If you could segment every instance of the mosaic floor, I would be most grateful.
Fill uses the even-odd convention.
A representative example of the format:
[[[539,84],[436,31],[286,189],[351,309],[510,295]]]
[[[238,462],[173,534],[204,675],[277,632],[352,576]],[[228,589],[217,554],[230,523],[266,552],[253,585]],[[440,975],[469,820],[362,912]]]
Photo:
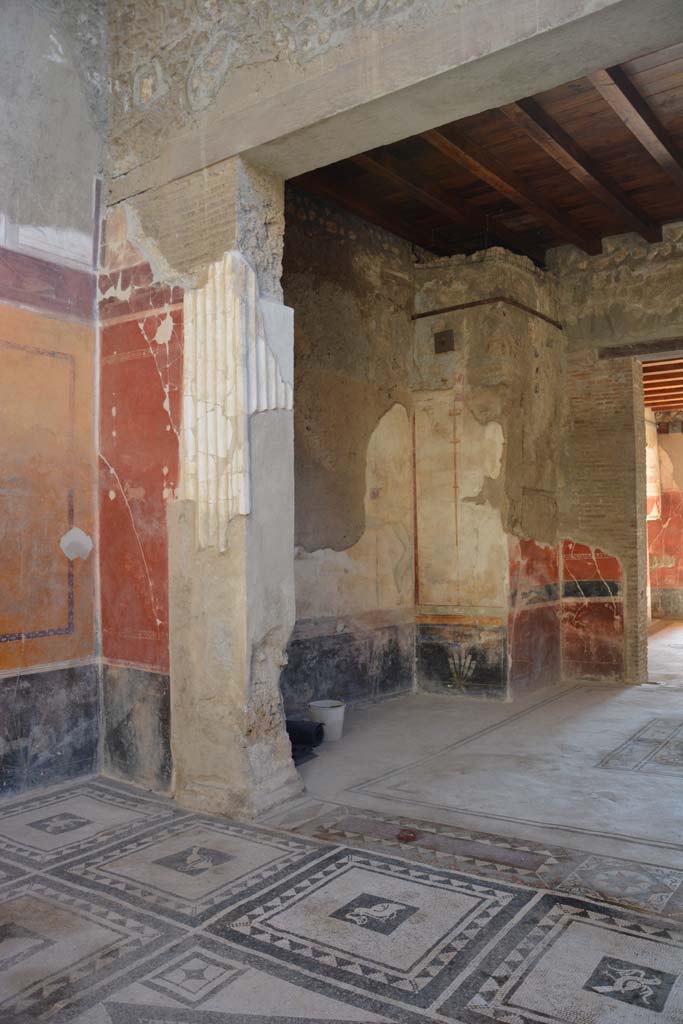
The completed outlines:
[[[0,1020],[5,1024],[41,1021],[100,1024],[261,1024],[267,1022],[438,1022],[526,1024],[680,1024],[683,1019],[683,930],[678,922],[680,877],[638,874],[638,865],[600,865],[571,854],[425,824],[410,849],[388,854],[355,842],[374,827],[378,844],[401,822],[375,815],[354,821],[317,822],[326,839],[260,826],[246,826],[184,812],[168,801],[100,779],[72,783],[0,805]],[[618,870],[625,870],[647,913],[582,896],[603,870],[615,886]]]

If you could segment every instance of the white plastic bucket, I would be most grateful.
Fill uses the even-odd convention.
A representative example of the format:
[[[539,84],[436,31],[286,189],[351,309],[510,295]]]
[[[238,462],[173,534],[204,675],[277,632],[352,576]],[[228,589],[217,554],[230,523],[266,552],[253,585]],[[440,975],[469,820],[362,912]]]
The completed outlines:
[[[325,741],[336,741],[342,738],[345,707],[345,703],[337,700],[318,700],[310,702],[308,706],[311,719],[324,725]]]

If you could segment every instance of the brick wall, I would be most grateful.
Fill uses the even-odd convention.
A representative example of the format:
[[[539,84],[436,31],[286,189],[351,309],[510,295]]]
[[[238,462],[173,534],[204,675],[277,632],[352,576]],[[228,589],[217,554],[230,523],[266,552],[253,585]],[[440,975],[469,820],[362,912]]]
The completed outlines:
[[[624,678],[629,682],[643,681],[647,675],[646,542],[645,505],[645,444],[641,371],[636,361],[629,358],[599,360],[594,351],[582,350],[568,354],[566,385],[566,438],[562,462],[561,530],[563,535],[580,544],[599,549],[620,561],[623,575]]]

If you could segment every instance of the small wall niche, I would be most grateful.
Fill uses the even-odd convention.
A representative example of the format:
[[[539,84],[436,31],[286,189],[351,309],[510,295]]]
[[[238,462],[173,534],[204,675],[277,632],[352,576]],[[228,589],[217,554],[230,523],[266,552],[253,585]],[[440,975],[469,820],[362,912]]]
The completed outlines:
[[[433,334],[434,350],[435,354],[441,354],[454,351],[455,344],[454,339],[454,333],[452,329],[437,331]]]

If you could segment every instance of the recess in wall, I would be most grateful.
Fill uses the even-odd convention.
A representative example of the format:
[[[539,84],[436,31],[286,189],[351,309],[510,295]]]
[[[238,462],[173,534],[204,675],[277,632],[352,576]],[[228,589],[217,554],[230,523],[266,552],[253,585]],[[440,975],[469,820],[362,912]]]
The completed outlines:
[[[434,353],[439,354],[454,351],[454,336],[452,328],[451,329],[435,332],[433,336],[434,344]]]

